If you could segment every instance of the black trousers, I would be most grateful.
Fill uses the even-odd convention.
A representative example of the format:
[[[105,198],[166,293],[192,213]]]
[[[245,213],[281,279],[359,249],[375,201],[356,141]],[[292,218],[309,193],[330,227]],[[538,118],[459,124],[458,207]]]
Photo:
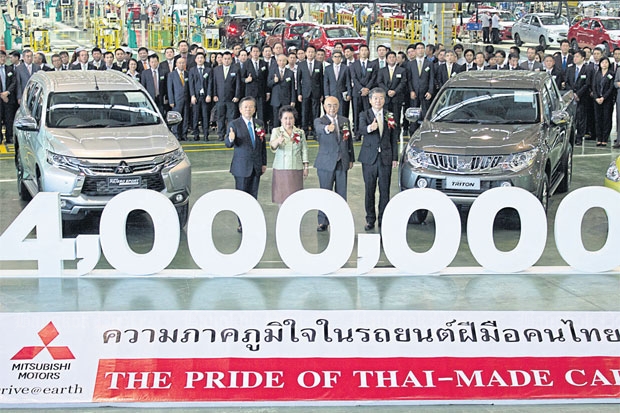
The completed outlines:
[[[16,110],[12,104],[0,101],[0,144],[3,140],[2,131],[2,126],[4,126],[5,130],[6,143],[13,143],[13,128],[14,118]]]
[[[366,223],[373,225],[377,219],[375,204],[375,196],[378,180],[379,192],[379,197],[378,220],[380,226],[382,222],[383,213],[390,199],[390,192],[391,174],[392,170],[391,165],[383,165],[379,155],[373,164],[362,163],[362,167],[363,177],[365,185],[365,201]]]
[[[317,169],[317,173],[319,180],[320,188],[322,189],[333,190],[345,200],[347,199],[347,176],[349,165],[344,165],[342,161],[338,161],[334,170],[321,169]],[[327,217],[320,209],[317,217],[319,225],[329,225],[329,221]]]
[[[364,133],[360,133],[360,131],[357,131],[357,121],[359,118],[361,112],[370,108],[370,105],[368,96],[357,96],[352,98],[353,106],[353,118],[355,125],[354,129],[356,132],[356,138],[361,136]]]
[[[205,140],[208,140],[209,125],[210,117],[210,104],[207,103],[204,96],[198,96],[196,104],[191,106],[193,115],[193,132],[195,137],[197,138],[199,134],[199,123],[201,123]]]
[[[217,129],[218,139],[223,140],[226,134],[227,130],[227,125],[236,118],[237,105],[231,101],[230,102],[218,101],[216,105],[216,113]]]
[[[190,111],[188,104],[184,104],[179,106],[175,105],[171,110],[176,111],[180,113],[182,117],[182,121],[172,127],[173,134],[177,137],[178,140],[186,140],[187,133],[188,129],[188,120],[189,116],[188,115]]]
[[[606,100],[601,104],[594,102],[594,108],[597,142],[608,142],[610,133],[611,133],[613,108],[614,108],[612,98]]]
[[[234,176],[235,180],[235,188],[245,192],[257,199],[260,179],[260,174],[253,168],[251,175],[247,177]]]
[[[304,97],[301,103],[302,128],[306,133],[306,137],[308,136],[308,132],[312,126],[315,119],[319,118],[320,116],[321,105],[320,98]]]
[[[575,121],[576,135],[575,133],[576,140],[581,140],[585,134],[587,130],[587,109],[582,101],[577,103]]]
[[[488,27],[484,27],[482,28],[483,36],[483,42],[486,43],[490,43],[490,38],[489,36],[490,32],[490,28]]]
[[[500,42],[499,29],[497,28],[492,28],[491,31],[491,39],[493,44],[499,44]]]

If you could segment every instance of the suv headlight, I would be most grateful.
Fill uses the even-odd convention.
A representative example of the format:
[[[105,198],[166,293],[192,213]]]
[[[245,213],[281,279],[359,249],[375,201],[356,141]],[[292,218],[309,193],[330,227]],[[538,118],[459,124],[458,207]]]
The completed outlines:
[[[414,168],[427,168],[430,163],[429,155],[423,151],[418,150],[411,146],[409,146],[407,150],[406,157],[407,162]]]
[[[164,168],[171,168],[175,166],[185,159],[185,155],[184,151],[180,148],[175,150],[164,155]]]
[[[620,173],[617,166],[616,161],[613,161],[609,166],[606,173],[606,178],[614,182],[619,182],[620,180]]]
[[[46,158],[48,163],[53,166],[59,168],[72,171],[79,171],[79,163],[76,158],[58,154],[52,152],[47,150],[47,156]]]
[[[513,154],[506,157],[504,161],[499,164],[499,167],[506,171],[518,172],[522,170],[530,167],[535,161],[539,151],[537,148],[531,150],[523,152]]]

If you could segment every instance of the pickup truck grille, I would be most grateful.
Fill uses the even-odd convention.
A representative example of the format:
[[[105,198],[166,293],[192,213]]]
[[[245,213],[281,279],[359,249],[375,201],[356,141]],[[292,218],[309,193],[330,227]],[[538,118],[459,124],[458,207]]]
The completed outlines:
[[[502,159],[502,155],[472,156],[464,156],[429,153],[430,162],[436,169],[454,172],[483,172],[498,166]]]

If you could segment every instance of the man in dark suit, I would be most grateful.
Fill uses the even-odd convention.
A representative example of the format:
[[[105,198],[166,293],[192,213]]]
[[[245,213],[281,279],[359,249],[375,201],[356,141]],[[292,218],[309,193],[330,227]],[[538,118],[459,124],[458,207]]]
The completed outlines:
[[[442,86],[452,77],[464,70],[463,66],[459,65],[457,62],[457,58],[456,53],[452,50],[448,50],[445,54],[446,59],[446,63],[442,65],[437,66],[436,80],[437,90],[441,89]]]
[[[103,59],[104,63],[100,66],[99,70],[103,71],[108,70],[116,70],[120,71],[121,70],[119,66],[114,62],[114,54],[111,52],[105,52],[103,56]]]
[[[324,95],[336,97],[339,103],[338,114],[344,116],[343,111],[343,105],[348,105],[351,98],[351,83],[348,68],[345,64],[342,63],[343,57],[342,52],[336,51],[332,53],[332,64],[328,66],[324,69]]]
[[[173,132],[179,141],[185,141],[188,127],[189,97],[189,79],[188,74],[185,70],[185,59],[179,58],[176,62],[176,70],[167,76],[167,86],[169,102],[171,109],[172,110],[180,113],[183,119],[181,123],[174,125]]]
[[[581,145],[584,136],[586,132],[587,124],[587,115],[586,98],[588,98],[590,93],[590,86],[592,75],[591,70],[585,62],[585,52],[579,49],[573,56],[573,64],[568,66],[565,79],[565,89],[574,91],[574,98],[577,103],[575,124],[576,128],[575,141],[575,145]]]
[[[207,94],[206,102],[210,102],[213,100],[216,104],[215,108],[216,112],[218,140],[223,141],[226,133],[226,125],[231,122],[235,118],[237,109],[236,105],[240,98],[241,94],[240,90],[241,74],[239,66],[232,64],[232,55],[229,51],[223,53],[222,61],[223,65],[215,67],[212,71],[212,82],[209,84],[210,90]]]
[[[543,67],[542,63],[535,61],[536,49],[533,47],[527,47],[527,60],[521,63],[520,67],[525,70],[536,71],[542,71]]]
[[[234,148],[230,171],[235,179],[235,188],[245,192],[257,199],[260,177],[266,170],[267,162],[265,128],[262,120],[254,118],[256,103],[252,97],[244,97],[239,104],[241,116],[230,123],[228,133],[225,140],[225,145],[229,148]],[[238,232],[243,232],[239,223]]]
[[[508,63],[504,66],[502,70],[523,70],[519,65],[518,60],[519,62],[519,56],[515,54],[509,54],[508,59]]]
[[[23,92],[28,81],[33,74],[40,70],[39,66],[33,63],[33,54],[31,50],[27,49],[22,54],[23,64],[20,64],[15,70],[15,75],[17,79],[17,87],[16,91],[18,104],[20,104]]]
[[[559,90],[564,82],[564,76],[561,69],[555,66],[555,60],[553,56],[548,54],[544,58],[543,65],[544,63],[544,71],[548,73],[552,78],[556,84]]]
[[[4,126],[6,134],[5,137],[6,138],[5,143],[9,144],[13,143],[13,122],[17,106],[16,91],[17,84],[13,66],[10,65],[6,65],[7,55],[5,51],[0,50],[0,144],[3,140],[2,133],[2,126]]]
[[[83,49],[78,52],[78,57],[75,63],[70,66],[70,70],[98,70],[93,64],[89,62],[89,54],[87,50]]]
[[[195,64],[195,56],[190,53],[189,52],[190,47],[188,42],[185,40],[179,40],[178,45],[179,53],[173,57],[176,65],[176,61],[180,58],[184,58],[186,61],[186,67],[189,71]]]
[[[125,58],[125,50],[122,48],[117,48],[114,53],[116,60],[114,63],[116,66],[115,70],[118,70],[124,73],[126,73],[128,69],[128,62]],[[104,58],[105,60],[105,55]]]
[[[253,97],[255,99],[257,107],[256,112],[258,118],[265,121],[265,101],[271,97],[267,87],[267,80],[269,72],[268,63],[260,59],[260,50],[258,46],[255,45],[251,47],[250,55],[252,57],[246,61],[243,76],[243,81],[245,85],[245,96]]]
[[[280,127],[279,111],[280,107],[287,105],[295,106],[295,98],[296,94],[295,87],[295,77],[293,72],[286,67],[288,60],[286,55],[282,54],[277,56],[277,67],[271,70],[268,77],[268,86],[271,90],[271,103],[272,111],[273,127]]]
[[[350,66],[349,71],[352,83],[353,118],[358,133],[356,134],[358,141],[360,136],[363,132],[357,128],[358,119],[361,112],[370,108],[369,99],[369,91],[376,86],[376,81],[378,69],[368,60],[369,54],[369,47],[363,44],[359,48],[359,60],[357,60]]]
[[[333,190],[347,200],[347,171],[352,168],[355,161],[351,126],[348,118],[338,115],[339,107],[339,100],[333,96],[327,96],[324,103],[325,115],[314,120],[314,128],[319,146],[318,153],[314,165],[317,171],[321,189]],[[323,212],[319,210],[317,232],[326,231],[329,225],[329,220]]]
[[[390,198],[391,171],[398,166],[398,155],[397,130],[393,114],[384,110],[385,92],[380,88],[376,88],[370,91],[370,102],[372,107],[360,114],[358,130],[363,134],[363,142],[358,158],[362,165],[362,169],[365,186],[365,199],[366,221],[365,230],[369,231],[374,228],[377,217],[375,206],[375,195],[378,179],[379,193],[378,223],[381,227],[383,213]]]
[[[199,122],[202,123],[203,133],[206,142],[208,141],[210,114],[209,105],[206,101],[206,97],[211,79],[211,68],[207,68],[205,65],[206,58],[203,52],[198,52],[195,57],[196,66],[189,70],[189,89],[191,105],[194,136],[194,141],[199,141]]]
[[[433,63],[425,58],[425,45],[421,42],[415,43],[415,58],[408,63],[408,77],[410,97],[412,107],[419,107],[422,109],[421,118],[423,118],[431,102],[433,96],[434,82],[434,67]],[[410,133],[414,133],[418,126],[417,122],[410,123]]]
[[[570,42],[566,39],[560,40],[560,54],[555,57],[555,67],[561,70],[564,75],[567,70],[569,65],[573,64],[573,57],[570,53]]]
[[[323,98],[323,67],[322,63],[316,60],[316,49],[312,46],[307,46],[305,55],[306,59],[298,63],[297,75],[298,91],[297,89],[298,100],[301,104],[302,120],[302,128],[306,133],[306,137],[309,137],[309,132],[314,120],[320,117],[321,106],[321,102]]]
[[[159,110],[162,115],[165,114],[163,102],[164,102],[163,98],[167,87],[166,78],[159,64],[159,58],[157,54],[154,54],[149,57],[149,63],[150,69],[143,71],[140,81],[142,85],[147,91],[156,103]]]
[[[396,135],[400,136],[401,115],[403,102],[408,90],[407,71],[402,67],[396,65],[396,53],[391,51],[386,54],[387,65],[378,71],[378,86],[386,92],[386,101],[385,105],[386,109],[394,114],[397,130]]]

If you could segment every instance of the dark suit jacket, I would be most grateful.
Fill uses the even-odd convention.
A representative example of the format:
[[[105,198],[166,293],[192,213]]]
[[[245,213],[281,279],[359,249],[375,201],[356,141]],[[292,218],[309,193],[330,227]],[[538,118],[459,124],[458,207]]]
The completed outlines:
[[[499,70],[525,70],[519,66],[515,66],[517,67],[511,69],[510,66],[511,65],[506,65],[501,69]]]
[[[447,67],[447,63],[438,66],[438,71],[436,74],[436,81],[437,89],[439,89],[449,80],[448,75]],[[464,66],[454,63],[451,69],[450,77],[454,76],[460,72],[464,71]]]
[[[280,76],[279,68],[277,66],[269,73],[268,80],[268,86],[271,90],[271,100],[270,98],[271,106],[277,107],[283,105],[288,105],[292,102],[296,102],[295,79],[294,73],[289,69],[285,67],[284,76]],[[278,81],[274,82],[277,77]]]
[[[403,67],[395,66],[392,80],[390,80],[389,67],[387,66],[379,70],[377,78],[377,82],[379,87],[386,91],[386,103],[389,103],[393,101],[399,103],[404,101],[408,93],[408,85],[407,72]],[[396,93],[394,97],[388,97],[387,92],[393,89]]]
[[[377,74],[378,70],[373,63],[369,60],[366,61],[366,71],[363,70],[362,64],[358,59],[349,67],[349,71],[352,83],[352,97],[360,97],[362,88],[367,88],[371,89],[377,85]]]
[[[232,102],[232,98],[242,98],[240,86],[241,78],[241,70],[238,65],[232,64],[228,70],[228,76],[224,79],[224,66],[218,66],[213,69],[211,73],[212,79],[209,85],[211,88],[207,95],[213,97],[218,96],[218,102]]]
[[[69,70],[82,70],[81,65],[78,61],[70,66]],[[90,62],[89,62],[85,65],[87,66],[87,70],[99,70]]]
[[[578,96],[580,100],[585,98],[589,96],[591,79],[593,76],[590,67],[585,64],[583,64],[581,69],[578,74],[577,73],[578,77],[575,81],[575,77],[577,66],[573,64],[567,68],[566,77],[566,85],[565,89],[572,90]]]
[[[339,132],[326,133],[325,127],[332,123],[327,114],[314,120],[314,129],[319,146],[318,154],[315,160],[314,167],[318,169],[322,169],[334,172],[339,156],[346,171],[350,162],[355,162],[355,158],[353,146],[353,141],[352,128],[350,124],[349,119],[338,115],[337,118]],[[343,128],[346,125],[350,132],[350,136],[348,140],[343,140]]]
[[[204,100],[208,92],[210,82],[212,77],[211,72],[211,68],[203,66],[203,73],[201,77],[198,66],[194,66],[193,68],[189,70],[189,97],[194,96],[198,99]],[[202,89],[202,96],[200,93]]]
[[[408,71],[409,91],[415,91],[418,99],[424,99],[424,96],[427,92],[434,93],[434,80],[435,76],[433,63],[425,58],[423,62],[421,75],[419,72],[417,58],[408,62]]]
[[[308,60],[305,60],[298,63],[297,74],[297,79],[298,87],[297,94],[303,96],[303,98],[308,98],[319,99],[324,95],[323,86],[324,81],[323,78],[323,67],[322,63],[315,59],[313,62],[313,73],[309,72]]]
[[[243,82],[245,85],[245,96],[250,96],[256,98],[265,98],[265,94],[268,93],[267,82],[269,71],[268,64],[262,60],[258,60],[258,74],[256,71],[252,59],[248,59],[245,64],[245,67],[243,75]],[[251,74],[252,81],[248,83],[244,82]]]
[[[556,56],[554,57],[555,63],[555,67],[559,69],[564,73],[565,71],[562,64],[563,62],[563,58],[560,54],[560,56]],[[567,57],[567,65],[566,70],[567,70],[569,65],[574,63],[573,62],[573,55],[569,53]]]
[[[22,95],[26,85],[31,76],[25,64],[22,63],[16,67],[15,71],[15,75],[17,78],[17,87],[16,91],[18,100],[22,98]],[[40,66],[32,63],[31,68],[32,75],[33,74],[40,70]]]
[[[323,85],[323,91],[325,96],[333,96],[341,100],[343,99],[343,93],[346,92],[349,97],[351,94],[351,82],[349,68],[342,62],[340,65],[338,81],[335,77],[335,69],[333,64],[324,68]]]
[[[184,106],[189,104],[189,80],[188,73],[184,70],[183,75],[186,83],[183,85],[180,78],[179,72],[175,70],[175,71],[170,73],[167,78],[167,95],[170,104],[174,104],[173,110],[177,111],[181,111]]]
[[[8,105],[17,105],[17,92],[16,94],[17,86],[17,80],[14,67],[11,65],[5,65],[5,87],[1,90],[2,92],[7,91],[9,92],[9,100]],[[5,102],[0,101],[3,105]]]
[[[124,67],[119,66],[116,62],[114,62],[111,67],[111,70],[115,70],[125,72],[126,74],[127,70],[127,67],[123,66]],[[97,70],[101,70],[103,71],[108,70],[106,65],[105,63]]]
[[[385,117],[388,112],[384,106],[383,113],[383,132],[380,136],[379,129],[372,132],[367,132],[368,126],[372,124],[375,118],[372,108],[360,113],[358,130],[363,136],[363,140],[361,149],[359,153],[358,160],[364,164],[373,164],[379,155],[381,163],[385,166],[391,165],[392,161],[398,161],[398,145],[396,132],[399,128],[389,128]]]
[[[189,70],[196,65],[195,62],[195,56],[191,54],[188,53],[186,57],[186,70]],[[174,56],[174,61],[175,67],[176,69],[176,63],[177,61],[181,56],[182,55],[178,54]]]
[[[606,101],[610,99],[614,96],[615,92],[614,81],[614,73],[609,69],[607,73],[603,78],[601,70],[599,70],[594,74],[591,86],[594,98],[603,97]]]
[[[148,59],[144,62],[138,59],[137,72],[140,73],[141,73],[146,70],[150,70]],[[146,66],[145,68],[145,64],[146,62]]]
[[[229,128],[232,128],[235,134],[235,138],[232,143],[229,139],[229,130],[225,138],[225,145],[229,148],[234,148],[233,156],[230,169],[232,175],[238,177],[246,177],[250,176],[253,169],[258,176],[262,175],[262,166],[266,166],[267,162],[266,147],[265,138],[262,142],[255,131],[256,146],[253,146],[247,125],[242,117],[238,117],[229,124]],[[253,119],[254,130],[259,126],[265,129],[262,120],[257,119]]]
[[[158,105],[163,104],[163,97],[167,92],[167,86],[166,77],[164,73],[158,69],[162,67],[158,67],[157,73],[158,77],[159,91],[159,98],[156,98],[155,91],[155,85],[153,77],[153,72],[151,68],[143,72],[141,78],[141,83]]]
[[[562,87],[562,83],[564,82],[564,75],[561,69],[555,66],[554,66],[552,70],[550,75],[553,79],[559,89],[563,88]],[[546,72],[546,68],[544,71]]]

